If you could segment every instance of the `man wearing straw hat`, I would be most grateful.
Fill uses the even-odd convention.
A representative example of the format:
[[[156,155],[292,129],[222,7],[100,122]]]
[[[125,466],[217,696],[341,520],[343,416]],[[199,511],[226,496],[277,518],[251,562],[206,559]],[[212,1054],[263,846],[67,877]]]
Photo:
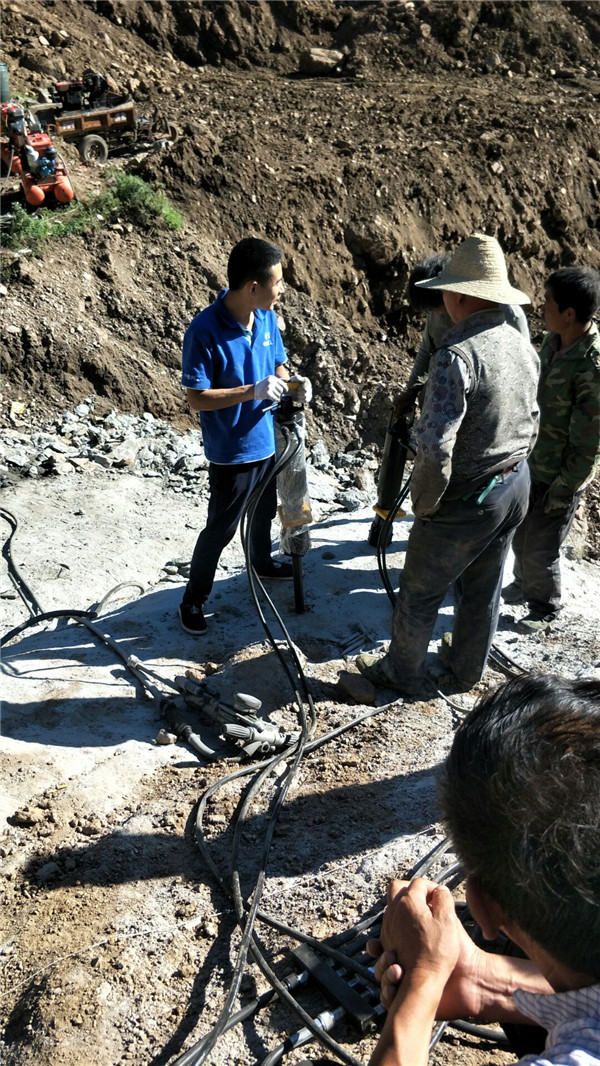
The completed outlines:
[[[475,233],[461,244],[440,274],[419,284],[424,288],[442,290],[445,307],[454,323],[432,360],[419,423],[415,431],[418,447],[410,486],[414,517],[396,603],[390,649],[384,656],[364,654],[357,658],[358,670],[377,686],[391,688],[409,696],[418,694],[424,677],[424,662],[440,604],[454,585],[457,597],[451,646],[445,648],[449,674],[442,680],[447,690],[468,691],[481,679],[497,623],[503,567],[515,530],[527,512],[529,476],[526,460],[535,440],[538,425],[537,388],[540,362],[533,348],[507,321],[504,304],[530,304],[529,296],[509,284],[504,254],[495,238]]]

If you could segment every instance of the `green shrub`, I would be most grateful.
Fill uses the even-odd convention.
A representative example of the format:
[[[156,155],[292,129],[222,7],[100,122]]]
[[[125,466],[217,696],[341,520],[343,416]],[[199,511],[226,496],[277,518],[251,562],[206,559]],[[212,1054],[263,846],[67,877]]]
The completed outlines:
[[[115,169],[107,172],[107,188],[89,201],[75,201],[68,205],[51,208],[42,207],[31,214],[19,204],[14,209],[13,218],[7,231],[3,236],[3,244],[13,248],[26,246],[36,250],[50,240],[57,240],[74,234],[89,233],[100,226],[117,221],[128,221],[142,229],[147,229],[162,225],[174,231],[179,231],[184,223],[182,217],[169,203],[162,189],[155,190],[139,177]]]
[[[149,227],[156,222],[162,222],[170,229],[177,231],[181,229],[183,222],[180,214],[169,204],[163,189],[154,189],[138,176],[128,174],[122,171],[111,171],[109,177],[110,186],[120,206],[120,210],[127,213],[131,220],[135,221],[143,227]]]

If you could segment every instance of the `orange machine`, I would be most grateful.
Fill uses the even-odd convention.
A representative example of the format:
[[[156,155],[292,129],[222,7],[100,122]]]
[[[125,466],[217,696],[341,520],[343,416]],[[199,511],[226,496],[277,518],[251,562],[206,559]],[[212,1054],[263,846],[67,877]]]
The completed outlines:
[[[48,134],[41,131],[36,123],[29,124],[21,106],[15,100],[0,104],[0,155],[3,173],[19,177],[27,203],[34,207],[41,206],[48,198],[64,204],[73,201],[75,194],[65,166],[54,147]]]

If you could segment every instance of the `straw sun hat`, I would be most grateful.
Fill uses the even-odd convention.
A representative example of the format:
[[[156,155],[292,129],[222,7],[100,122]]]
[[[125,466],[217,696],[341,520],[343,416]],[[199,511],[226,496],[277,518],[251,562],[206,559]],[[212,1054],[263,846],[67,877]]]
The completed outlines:
[[[416,283],[416,287],[461,293],[500,304],[512,304],[523,305],[531,302],[529,297],[523,292],[515,288],[509,283],[504,255],[501,246],[495,238],[481,234],[474,234],[463,241],[454,253],[442,272],[433,278]]]

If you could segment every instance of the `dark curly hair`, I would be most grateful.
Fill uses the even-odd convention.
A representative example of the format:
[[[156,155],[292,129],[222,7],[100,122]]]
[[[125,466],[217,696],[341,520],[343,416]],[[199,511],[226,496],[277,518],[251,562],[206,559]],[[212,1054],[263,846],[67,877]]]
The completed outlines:
[[[479,702],[457,731],[443,774],[442,801],[448,830],[467,873],[475,877],[483,890],[503,908],[507,916],[555,958],[575,970],[600,977],[600,681],[589,679],[568,680],[554,675],[526,674],[513,679]]]

